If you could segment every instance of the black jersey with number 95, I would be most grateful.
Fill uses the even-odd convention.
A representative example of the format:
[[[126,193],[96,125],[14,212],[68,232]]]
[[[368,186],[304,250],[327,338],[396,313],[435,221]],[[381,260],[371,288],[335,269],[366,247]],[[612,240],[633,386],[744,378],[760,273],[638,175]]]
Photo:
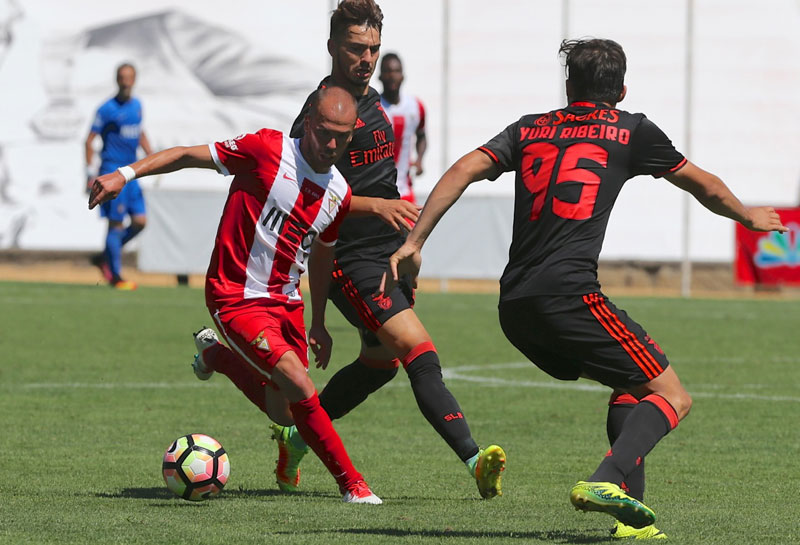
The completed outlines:
[[[580,294],[598,291],[597,264],[611,210],[625,181],[636,175],[662,176],[680,169],[686,161],[663,132],[641,113],[632,113],[589,102],[576,102],[561,110],[524,116],[478,149],[487,154],[498,166],[497,177],[503,172],[516,171],[513,234],[508,263],[501,279],[501,301],[534,295],[557,294]]]

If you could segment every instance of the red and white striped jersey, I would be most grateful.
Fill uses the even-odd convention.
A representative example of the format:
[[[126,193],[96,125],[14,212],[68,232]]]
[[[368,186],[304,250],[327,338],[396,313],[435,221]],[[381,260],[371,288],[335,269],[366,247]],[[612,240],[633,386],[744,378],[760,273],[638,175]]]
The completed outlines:
[[[397,169],[397,185],[402,199],[413,196],[410,169],[412,158],[412,150],[417,132],[425,128],[425,110],[423,104],[415,97],[401,93],[397,104],[391,104],[381,95],[381,105],[392,123],[395,137],[394,156]]]
[[[218,306],[249,299],[268,298],[281,302],[301,302],[299,280],[306,267],[306,262],[314,239],[326,245],[334,245],[337,239],[339,225],[349,209],[351,192],[344,178],[334,167],[327,173],[315,173],[300,153],[300,139],[292,139],[277,131],[263,128],[254,134],[247,134],[209,145],[214,162],[222,175],[234,175],[220,222],[206,281],[206,297]]]

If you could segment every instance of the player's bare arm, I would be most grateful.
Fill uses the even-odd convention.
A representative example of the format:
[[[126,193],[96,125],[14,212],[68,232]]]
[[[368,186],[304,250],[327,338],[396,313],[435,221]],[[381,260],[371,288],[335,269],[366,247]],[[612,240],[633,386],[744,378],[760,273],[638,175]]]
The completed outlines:
[[[308,336],[309,345],[314,355],[317,368],[326,369],[330,359],[333,341],[325,326],[325,312],[333,268],[334,252],[335,247],[322,244],[318,241],[314,241],[310,255],[308,269],[312,316]]]
[[[86,175],[87,178],[86,183],[86,190],[90,191],[92,183],[96,177],[96,171],[90,171],[94,157],[94,152],[93,143],[97,133],[93,131],[90,131],[85,142],[85,153]]]
[[[151,175],[174,172],[186,168],[202,168],[217,169],[207,145],[199,145],[188,147],[182,146],[170,148],[146,157],[128,166],[133,169],[136,179]],[[121,172],[117,170],[111,173],[98,177],[93,183],[89,198],[89,209],[93,209],[97,205],[117,197],[127,181]]]
[[[353,195],[349,214],[356,217],[361,217],[373,215],[378,217],[391,226],[398,232],[409,229],[407,221],[416,222],[419,217],[420,207],[410,202],[398,199],[387,199],[376,197],[369,197]]]
[[[391,277],[385,274],[379,292],[390,293],[400,276],[408,274],[412,276],[415,284],[421,265],[421,250],[426,240],[443,215],[460,197],[470,184],[494,176],[497,166],[484,152],[475,150],[464,156],[448,169],[433,189],[417,222],[403,245],[390,257],[389,266]]]
[[[417,157],[413,165],[415,168],[417,177],[424,172],[423,163],[423,157],[427,149],[427,141],[426,134],[424,129],[419,129],[416,134],[416,141],[415,146]]]
[[[700,168],[692,163],[687,161],[685,165],[676,172],[665,175],[666,179],[678,187],[690,193],[704,206],[715,214],[735,220],[751,230],[756,231],[772,231],[785,232],[789,229],[782,224],[779,216],[772,207],[763,206],[759,207],[745,207],[719,177]]]

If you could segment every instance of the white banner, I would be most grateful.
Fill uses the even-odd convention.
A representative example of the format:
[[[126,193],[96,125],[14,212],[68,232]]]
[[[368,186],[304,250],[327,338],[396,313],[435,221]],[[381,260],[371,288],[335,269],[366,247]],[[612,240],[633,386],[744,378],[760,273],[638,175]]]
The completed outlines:
[[[267,127],[286,131],[306,96],[331,69],[326,47],[331,0],[244,0],[230,5],[211,0],[112,2],[105,0],[0,0],[0,248],[84,250],[101,248],[106,229],[95,212],[85,210],[84,143],[97,106],[116,92],[114,68],[125,60],[137,65],[138,77],[134,92],[143,103],[144,127],[155,149],[204,143]],[[418,195],[429,193],[447,163],[482,144],[520,116],[563,106],[564,73],[556,54],[562,35],[608,37],[620,42],[628,54],[628,95],[621,108],[646,112],[684,152],[686,1],[612,0],[598,10],[594,0],[547,2],[497,0],[489,10],[480,0],[450,1],[448,45],[443,43],[443,2],[434,0],[383,0],[382,52],[397,51],[405,63],[405,91],[420,97],[427,107],[428,150],[424,174],[414,182]],[[794,206],[800,197],[800,113],[793,90],[800,88],[800,4],[795,0],[695,0],[694,78],[690,160],[721,176],[746,203]],[[666,182],[638,179],[626,185],[612,217],[602,257],[680,260],[681,192]],[[733,259],[733,225],[693,204],[691,211],[691,258],[699,261]],[[142,181],[147,188],[227,190],[226,180],[186,172]],[[489,219],[481,231],[470,234],[475,247],[507,246],[506,232]],[[507,174],[496,182],[477,184],[468,195],[511,196],[513,179]],[[473,230],[467,224],[455,233]]]

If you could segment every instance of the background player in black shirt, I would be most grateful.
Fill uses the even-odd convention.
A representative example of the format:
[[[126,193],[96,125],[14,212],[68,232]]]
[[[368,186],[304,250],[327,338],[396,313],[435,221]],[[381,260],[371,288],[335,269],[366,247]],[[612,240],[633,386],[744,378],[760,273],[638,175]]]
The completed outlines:
[[[352,188],[351,212],[340,225],[330,299],[361,335],[361,350],[357,359],[337,372],[319,395],[321,405],[333,420],[342,417],[395,376],[401,363],[407,372],[417,403],[424,416],[464,463],[475,478],[481,496],[488,499],[500,494],[500,476],[505,466],[505,452],[495,444],[482,451],[473,439],[461,408],[444,384],[437,352],[431,338],[413,310],[413,286],[405,278],[391,291],[376,296],[388,258],[403,242],[402,229],[418,218],[418,207],[400,198],[396,183],[396,170],[393,153],[394,137],[391,123],[381,106],[379,93],[369,85],[379,54],[383,14],[373,0],[343,0],[332,14],[328,50],[333,60],[331,74],[319,86],[336,85],[351,91],[358,101],[358,118],[351,143],[336,166]],[[307,447],[294,427],[272,426],[279,446],[279,458],[276,473],[278,485],[283,490],[296,490],[299,482],[299,464]],[[291,132],[292,138],[301,136],[307,105],[298,117]]]
[[[612,448],[593,475],[573,487],[569,497],[577,509],[604,511],[618,519],[613,536],[646,538],[667,537],[654,527],[655,513],[643,504],[645,455],[690,411],[691,400],[659,346],[625,312],[615,307],[601,292],[597,277],[597,262],[611,209],[625,180],[644,173],[664,178],[692,195],[712,212],[736,220],[751,230],[786,232],[775,210],[769,207],[745,208],[720,179],[687,161],[658,127],[641,114],[631,114],[615,107],[625,96],[624,76],[627,62],[622,48],[614,41],[596,39],[563,41],[559,52],[566,56],[568,107],[521,118],[483,146],[458,160],[436,185],[407,241],[389,260],[394,281],[402,273],[419,274],[422,246],[439,219],[473,181],[496,178],[503,172],[516,171],[513,233],[508,264],[502,276],[499,309],[501,325],[508,339],[535,364],[549,374],[561,380],[593,379],[613,388],[606,425]],[[390,290],[394,283],[389,277],[383,287]]]

